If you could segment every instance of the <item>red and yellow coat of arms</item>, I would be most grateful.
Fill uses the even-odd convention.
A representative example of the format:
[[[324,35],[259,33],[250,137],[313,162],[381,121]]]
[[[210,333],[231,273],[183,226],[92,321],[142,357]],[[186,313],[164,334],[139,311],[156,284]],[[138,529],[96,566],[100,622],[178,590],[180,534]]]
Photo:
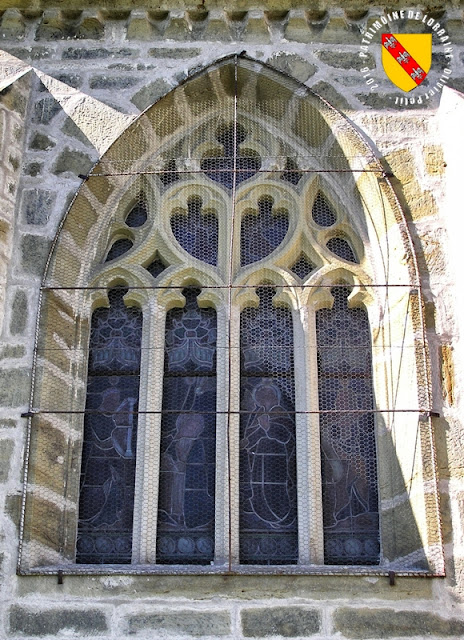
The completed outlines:
[[[384,70],[389,79],[400,89],[407,92],[412,90],[422,83],[431,67],[432,55],[432,34],[397,34],[387,33],[382,35],[382,62]]]

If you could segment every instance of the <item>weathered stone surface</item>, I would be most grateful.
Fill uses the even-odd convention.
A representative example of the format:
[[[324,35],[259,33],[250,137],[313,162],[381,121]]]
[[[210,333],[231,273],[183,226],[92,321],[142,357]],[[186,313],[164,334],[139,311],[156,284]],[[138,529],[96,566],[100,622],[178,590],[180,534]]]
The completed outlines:
[[[0,419],[0,429],[9,429],[14,428],[17,426],[17,422],[15,420],[7,418],[3,418],[5,419]]]
[[[47,151],[55,146],[55,142],[45,135],[40,133],[36,133],[30,143],[29,147],[34,150]]]
[[[2,439],[0,441],[0,483],[5,483],[8,479],[10,469],[10,465],[11,459],[14,449],[14,441],[10,440]]]
[[[215,19],[211,18],[208,22],[203,33],[204,40],[213,41],[222,41],[220,42],[230,41],[232,38],[229,26],[226,23],[223,19]]]
[[[310,43],[313,39],[307,20],[303,18],[297,17],[290,17],[287,24],[285,32],[285,38],[290,41],[294,41],[306,43]]]
[[[158,79],[153,82],[145,86],[132,97],[131,102],[137,106],[140,110],[144,110],[155,102],[172,88],[168,82],[162,79]]]
[[[5,513],[11,520],[18,529],[19,527],[21,514],[22,494],[11,494],[6,496],[5,503]]]
[[[367,54],[367,58],[360,58],[358,54],[346,52],[322,50],[316,53],[319,59],[324,63],[335,68],[344,69],[352,69],[359,70],[363,67],[367,66],[371,69],[375,68],[375,59],[371,54]]]
[[[346,637],[356,639],[381,639],[393,637],[409,637],[413,636],[424,637],[432,636],[443,637],[452,636],[461,637],[464,633],[464,621],[455,619],[446,619],[427,611],[394,611],[387,609],[377,609],[343,608],[336,611],[334,615],[334,629]]]
[[[36,611],[17,606],[12,606],[9,611],[9,619],[10,631],[14,634],[20,634],[32,636],[40,636],[61,634],[66,635],[80,633],[99,635],[108,631],[105,615],[102,611],[89,609],[59,609],[44,611]]]
[[[270,35],[268,26],[262,18],[252,18],[250,17],[246,25],[242,38],[244,42],[251,42],[259,44],[266,44],[270,42]]]
[[[350,105],[343,95],[342,95],[334,89],[333,85],[328,83],[324,81],[320,81],[311,87],[311,88],[322,97],[328,101],[332,105],[342,110],[350,110]]]
[[[40,100],[35,104],[34,109],[34,121],[41,124],[49,124],[54,117],[61,111],[61,106],[55,99],[51,97],[47,97]]]
[[[81,174],[86,175],[90,170],[94,163],[91,157],[82,152],[72,150],[68,148],[65,148],[56,161],[53,171],[56,175],[67,172],[71,172],[77,175]]]
[[[50,58],[53,52],[50,48],[43,46],[31,46],[29,47],[17,47],[9,48],[9,53],[14,56],[22,60],[41,60]]]
[[[108,89],[112,90],[119,89],[124,89],[129,88],[133,86],[138,83],[138,79],[132,76],[115,76],[99,75],[91,78],[89,85],[91,89]]]
[[[20,358],[24,356],[26,351],[24,345],[7,345],[0,351],[0,359],[13,359]]]
[[[82,78],[79,74],[69,73],[59,73],[55,75],[49,74],[57,79],[57,80],[66,84],[74,88],[79,88],[82,84]]]
[[[4,369],[0,371],[0,404],[4,407],[17,407],[26,404],[29,398],[30,384],[30,371],[27,369]]]
[[[18,90],[18,86],[13,84],[7,87],[0,92],[0,104],[2,104],[8,109],[16,112],[23,116],[25,115],[27,103],[25,96]]]
[[[20,39],[24,38],[26,29],[25,28],[24,18],[18,10],[14,9],[8,9],[2,16],[0,27],[0,37],[8,39]]]
[[[43,167],[43,163],[34,162],[29,164],[25,167],[25,174],[30,176],[35,177],[40,174]]]
[[[29,189],[23,191],[22,204],[23,214],[27,223],[37,225],[43,225],[47,223],[53,208],[56,198],[56,193],[54,192],[40,189]]]
[[[267,637],[272,636],[295,637],[302,636],[306,637],[318,633],[321,629],[321,614],[319,610],[293,606],[286,607],[270,607],[263,609],[246,609],[241,612],[242,627],[244,636],[249,637]]]
[[[148,50],[148,55],[158,58],[168,58],[179,59],[192,58],[200,55],[202,50],[195,48],[152,48]]]
[[[316,71],[316,66],[307,61],[307,60],[296,54],[291,54],[283,52],[279,52],[271,56],[267,61],[269,64],[278,69],[302,82],[306,82]]]
[[[167,40],[172,39],[172,40],[185,41],[190,39],[190,32],[188,24],[184,18],[185,17],[172,17],[170,21],[165,30],[164,36]]]
[[[75,37],[79,39],[101,39],[104,35],[104,25],[96,18],[91,17],[87,17],[82,20],[80,25],[76,28],[75,33]]]
[[[424,155],[426,171],[431,175],[443,175],[445,170],[445,166],[443,154],[443,149],[437,145],[432,145],[424,148]]]
[[[79,141],[88,146],[92,146],[92,144],[79,127],[75,123],[71,118],[67,118],[61,130],[66,136],[72,137]]]
[[[146,17],[133,17],[130,21],[127,30],[127,38],[130,40],[147,41],[151,41],[157,38],[158,33],[154,26],[150,22]]]
[[[230,614],[225,611],[185,611],[152,613],[146,614],[140,613],[129,618],[128,622],[130,634],[135,634],[139,632],[145,632],[152,630],[158,633],[180,635],[192,637],[217,636],[222,636],[229,635],[231,625]]]
[[[71,47],[63,51],[62,58],[69,60],[76,60],[103,59],[113,57],[134,57],[138,54],[137,50],[127,48],[123,48],[111,50],[104,48],[91,49],[80,47],[77,48]]]
[[[35,235],[25,235],[21,238],[20,245],[21,265],[25,272],[31,275],[41,276],[43,273],[51,242],[48,238]]]

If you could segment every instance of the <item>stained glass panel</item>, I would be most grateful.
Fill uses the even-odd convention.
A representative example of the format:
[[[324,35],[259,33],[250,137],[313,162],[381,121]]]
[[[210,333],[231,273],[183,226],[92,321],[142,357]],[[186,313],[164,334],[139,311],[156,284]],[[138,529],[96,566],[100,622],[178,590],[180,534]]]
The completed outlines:
[[[297,532],[296,475],[293,337],[291,312],[287,309],[273,307],[272,300],[275,290],[260,287],[257,292],[260,298],[259,308],[247,308],[241,314],[241,396],[239,496],[240,500],[240,562],[246,564],[292,564],[297,562],[298,553]]]
[[[166,318],[165,369],[163,389],[163,406],[158,521],[157,562],[167,564],[209,564],[214,558],[214,524],[216,400],[216,314],[214,310],[199,308],[197,302],[198,289],[185,289],[186,306],[182,309],[171,309]]]
[[[319,383],[320,427],[321,435],[324,533],[325,543],[325,562],[329,564],[378,564],[380,552],[375,430],[370,337],[367,313],[361,308],[348,309],[347,302],[350,288],[338,287],[332,290],[335,300],[333,308],[319,310],[316,316],[317,330]]]
[[[273,212],[273,202],[271,198],[263,198],[258,201],[258,214],[251,213],[244,215],[241,225],[241,265],[244,266],[255,262],[262,259],[267,256],[279,246],[285,237],[287,232],[289,223],[288,219],[288,215],[286,211]]]
[[[218,141],[223,147],[223,152],[220,156],[204,158],[201,163],[201,168],[209,178],[219,183],[228,188],[232,188],[234,181],[234,173],[236,185],[250,178],[259,171],[261,164],[261,159],[252,151],[241,148],[241,144],[246,140],[248,134],[243,126],[238,123],[223,127],[216,137]]]
[[[84,424],[76,563],[131,563],[136,447],[137,417],[139,386],[140,350],[142,315],[138,309],[125,307],[123,299],[126,289],[119,288],[109,291],[110,309],[98,308],[92,316],[89,358],[89,370]]]
[[[349,262],[356,263],[360,263],[352,247],[348,241],[344,238],[338,236],[329,239],[326,246],[333,253],[339,257]]]
[[[188,202],[188,211],[186,215],[182,213],[176,214],[171,217],[171,228],[176,239],[183,249],[194,257],[207,263],[213,265],[217,265],[218,241],[218,219],[216,214],[210,211],[206,212],[202,211],[202,202],[201,198],[191,198]]]

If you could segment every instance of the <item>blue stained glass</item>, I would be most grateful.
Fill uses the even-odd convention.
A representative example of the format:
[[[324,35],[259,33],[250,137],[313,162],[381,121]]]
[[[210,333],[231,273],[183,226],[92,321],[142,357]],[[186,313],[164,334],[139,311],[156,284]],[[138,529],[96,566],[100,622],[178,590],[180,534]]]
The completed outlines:
[[[201,163],[201,168],[209,178],[217,182],[230,189],[234,184],[234,175],[236,185],[252,177],[259,171],[261,164],[261,160],[256,154],[249,150],[241,150],[240,146],[245,140],[248,134],[243,126],[237,123],[223,128],[218,134],[217,139],[224,148],[223,154],[219,156],[204,158]]]
[[[199,198],[191,198],[188,202],[188,210],[187,215],[183,214],[176,214],[171,217],[171,227],[174,235],[177,241],[185,251],[194,257],[207,263],[213,265],[217,265],[218,241],[218,219],[215,213],[211,212],[206,213],[202,211],[202,200]]]
[[[239,494],[240,502],[240,562],[246,564],[292,564],[297,562],[298,554],[297,531],[296,472],[293,340],[292,317],[288,309],[274,308],[271,301],[275,291],[268,288],[260,288],[257,292],[260,297],[259,309],[245,309],[241,316],[241,394]]]
[[[216,312],[212,309],[200,309],[197,303],[198,289],[185,289],[186,306],[169,311],[166,319],[165,370],[163,389],[163,403],[158,521],[157,562],[167,564],[208,564],[214,558],[214,519],[216,427]]]
[[[96,309],[92,317],[89,353],[89,371],[84,426],[76,562],[81,563],[131,563],[137,422],[142,315],[139,309],[125,307],[123,299],[126,289],[117,288],[109,291],[110,309]]]
[[[243,216],[241,226],[241,265],[244,266],[255,262],[264,258],[277,248],[285,238],[289,225],[287,212],[283,211],[273,212],[273,200],[268,198],[264,198],[258,201],[258,214],[247,214]]]
[[[317,310],[316,321],[318,352],[319,388],[320,423],[322,459],[323,514],[325,547],[325,562],[329,564],[348,564],[369,565],[378,564],[380,560],[379,520],[377,472],[370,336],[368,318],[365,310],[357,308],[351,309],[347,306],[348,287],[333,288],[334,304],[332,309]]]

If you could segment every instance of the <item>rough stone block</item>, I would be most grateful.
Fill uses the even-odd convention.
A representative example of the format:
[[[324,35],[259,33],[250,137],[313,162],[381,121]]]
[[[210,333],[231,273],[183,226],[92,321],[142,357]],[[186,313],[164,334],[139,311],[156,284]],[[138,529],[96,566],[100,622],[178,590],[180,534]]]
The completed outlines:
[[[270,34],[269,29],[265,21],[261,18],[249,18],[243,34],[242,38],[244,42],[252,42],[258,44],[266,44],[270,42]]]
[[[314,38],[310,31],[308,23],[305,18],[294,17],[290,17],[287,24],[285,32],[285,38],[290,41],[295,41],[299,42],[308,43],[312,42]]]
[[[82,84],[82,78],[80,75],[71,73],[59,73],[55,75],[52,72],[50,75],[55,78],[59,81],[64,83],[74,88],[79,88]]]
[[[138,51],[128,48],[122,48],[114,50],[103,48],[90,49],[81,47],[75,48],[76,47],[71,47],[64,50],[62,56],[63,59],[72,60],[76,60],[103,59],[113,57],[133,57],[137,55]]]
[[[350,105],[343,95],[342,95],[334,89],[333,85],[324,81],[320,81],[311,87],[313,91],[317,93],[325,99],[332,105],[341,110],[346,111],[351,109]]]
[[[43,163],[34,162],[29,164],[25,167],[25,174],[30,176],[35,177],[40,174],[43,167]]]
[[[347,637],[354,639],[369,639],[407,637],[415,636],[424,638],[429,636],[444,637],[454,636],[461,638],[464,634],[464,621],[455,619],[445,619],[427,611],[393,611],[388,609],[358,608],[343,608],[336,611],[334,615],[334,629]]]
[[[0,360],[7,359],[15,359],[20,358],[24,356],[26,351],[24,345],[6,345],[2,350],[0,354]]]
[[[179,635],[193,637],[216,636],[225,636],[230,634],[231,628],[230,614],[225,611],[197,611],[185,610],[181,611],[153,613],[145,614],[138,614],[130,617],[128,621],[130,635],[140,632],[146,632],[152,630],[157,633]]]
[[[49,124],[54,117],[61,111],[61,106],[55,99],[51,97],[47,97],[40,100],[35,104],[34,109],[34,114],[33,121],[42,124]]]
[[[229,26],[225,23],[224,19],[212,18],[208,21],[208,23],[203,33],[203,39],[209,41],[215,41],[226,42],[231,41],[232,38]]]
[[[33,138],[29,145],[30,149],[34,150],[47,151],[55,146],[55,142],[51,140],[48,136],[40,133],[36,133]]]
[[[150,41],[157,38],[155,37],[159,34],[155,28],[149,21],[146,17],[135,17],[131,19],[127,28],[127,37],[129,40]]]
[[[21,265],[25,272],[30,275],[41,276],[43,273],[50,246],[50,239],[35,235],[25,235],[21,238],[20,245]]]
[[[108,629],[105,616],[102,611],[89,609],[59,609],[44,611],[36,611],[17,606],[12,606],[9,611],[10,633],[34,636],[57,635],[64,636],[81,634],[96,635],[105,634]]]
[[[202,50],[195,48],[153,48],[148,50],[148,55],[152,57],[159,58],[168,58],[179,59],[192,58],[200,55]]]
[[[9,53],[14,56],[22,60],[38,60],[49,59],[53,53],[53,51],[47,47],[41,46],[30,46],[32,47],[27,47],[9,48]]]
[[[439,176],[444,174],[444,169],[445,167],[443,153],[443,149],[436,145],[432,145],[424,148],[425,167],[428,174],[433,175]]]
[[[91,78],[89,84],[91,89],[119,90],[132,87],[139,82],[138,78],[131,76],[115,76],[99,75]]]
[[[295,637],[301,636],[306,637],[317,634],[321,629],[321,613],[316,609],[311,609],[294,606],[286,607],[270,607],[263,609],[246,609],[241,612],[241,617],[243,633],[245,637],[267,637],[272,636]]]
[[[45,225],[48,221],[56,200],[56,193],[54,192],[40,189],[29,189],[23,191],[22,204],[24,218],[28,224],[39,225]]]
[[[87,154],[67,148],[65,148],[56,161],[53,171],[56,175],[67,172],[73,173],[77,175],[81,174],[86,175],[90,170],[94,163],[92,159]]]
[[[15,9],[7,9],[1,18],[0,31],[0,37],[7,39],[22,39],[25,35],[26,29],[24,19],[20,12]]]
[[[189,40],[191,36],[191,32],[188,24],[186,20],[182,17],[172,17],[170,21],[165,30],[164,37],[168,40],[170,39],[180,41],[184,41]]]
[[[0,371],[0,405],[4,407],[18,407],[27,404],[30,392],[30,371],[26,369],[4,369]]]
[[[304,83],[316,72],[316,66],[312,64],[302,57],[296,54],[291,54],[283,52],[278,52],[267,60],[268,64]]]
[[[11,85],[5,88],[0,94],[0,104],[4,105],[7,109],[18,113],[19,115],[24,116],[26,112],[27,102],[25,97],[18,89],[18,84],[14,85]]]
[[[132,97],[131,102],[137,106],[140,110],[144,110],[155,102],[172,88],[170,84],[163,79],[159,79],[145,86]]]
[[[85,17],[76,29],[75,32],[75,37],[79,39],[94,39],[92,40],[100,39],[104,37],[104,25],[97,18]]]
[[[363,67],[367,66],[371,69],[375,68],[375,59],[371,54],[367,54],[367,58],[363,58],[361,59],[357,53],[353,53],[334,51],[321,50],[316,54],[321,61],[326,64],[335,68],[342,69],[352,69],[359,70]]]
[[[10,469],[11,458],[14,450],[14,442],[11,440],[6,440],[2,439],[0,442],[0,483],[7,482]]]

